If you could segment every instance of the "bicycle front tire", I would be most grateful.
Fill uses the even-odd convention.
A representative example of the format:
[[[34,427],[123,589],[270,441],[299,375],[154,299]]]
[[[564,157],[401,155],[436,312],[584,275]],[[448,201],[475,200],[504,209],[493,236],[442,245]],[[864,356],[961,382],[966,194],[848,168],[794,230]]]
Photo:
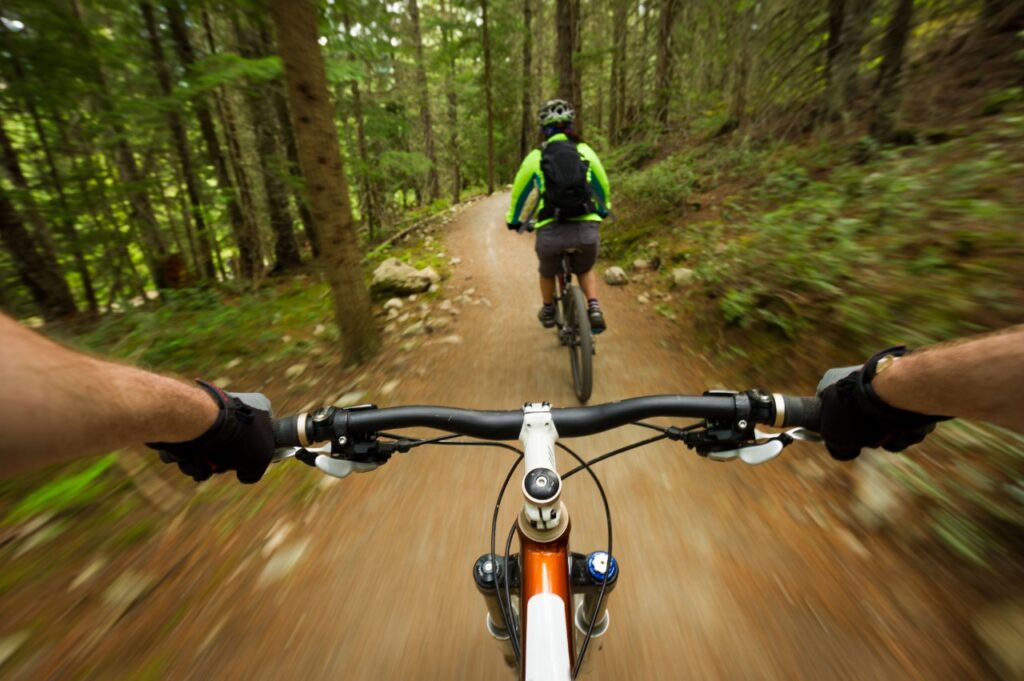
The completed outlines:
[[[575,394],[580,403],[586,403],[592,394],[593,378],[593,340],[585,298],[581,288],[572,286],[570,300],[567,300],[566,321],[570,332],[568,346]]]

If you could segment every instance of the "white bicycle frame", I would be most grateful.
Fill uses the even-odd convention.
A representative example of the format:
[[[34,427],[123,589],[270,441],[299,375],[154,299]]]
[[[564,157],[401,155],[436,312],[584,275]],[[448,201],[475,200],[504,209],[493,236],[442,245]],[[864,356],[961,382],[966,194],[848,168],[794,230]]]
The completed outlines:
[[[555,449],[558,433],[551,418],[550,407],[546,402],[524,405],[524,416],[520,439],[524,448],[523,505],[519,518],[519,532],[535,542],[546,543],[559,539],[569,533],[568,511],[560,500],[561,481],[558,476]],[[570,619],[565,614],[571,611],[572,603],[563,600],[572,594],[556,594],[553,589],[535,593],[527,593],[526,581],[524,577],[520,610],[526,614],[521,661],[523,676],[527,681],[570,681],[572,672]],[[542,484],[551,485],[548,476],[554,476],[556,483],[555,493],[542,499],[533,496],[528,488],[528,479],[538,477]],[[569,566],[567,561],[559,567],[564,570],[565,584],[569,584],[568,576]],[[550,580],[544,588],[551,588]]]

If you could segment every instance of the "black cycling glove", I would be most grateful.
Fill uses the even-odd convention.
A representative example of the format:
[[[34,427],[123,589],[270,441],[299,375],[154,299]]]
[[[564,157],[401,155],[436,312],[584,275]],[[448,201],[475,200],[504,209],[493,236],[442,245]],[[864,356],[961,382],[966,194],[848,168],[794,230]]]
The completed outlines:
[[[863,447],[882,447],[891,452],[898,452],[923,440],[935,428],[935,423],[949,417],[926,415],[895,408],[882,401],[871,386],[879,361],[886,356],[900,357],[909,351],[901,346],[884,350],[871,357],[861,368],[826,388],[821,394],[821,434],[832,457],[838,460],[846,461],[857,457]]]
[[[511,231],[519,231],[521,227],[521,223],[517,223],[507,222],[506,225],[507,229]]]
[[[246,395],[252,402],[256,396],[266,403],[267,409],[262,409],[246,403],[237,394],[227,393],[205,381],[196,381],[219,405],[220,412],[214,424],[201,436],[191,441],[176,443],[149,443],[148,446],[159,451],[161,459],[166,463],[176,463],[182,472],[199,482],[226,470],[235,470],[238,480],[243,483],[254,483],[260,480],[271,461],[274,451],[274,444],[268,400],[259,394]]]

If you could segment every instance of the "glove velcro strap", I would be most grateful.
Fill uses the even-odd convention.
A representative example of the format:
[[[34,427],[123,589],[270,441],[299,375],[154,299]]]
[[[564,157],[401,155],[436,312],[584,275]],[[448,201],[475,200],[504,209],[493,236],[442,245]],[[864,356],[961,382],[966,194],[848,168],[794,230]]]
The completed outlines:
[[[862,370],[851,375],[837,386],[838,390],[852,390],[852,395],[861,409],[872,418],[894,430],[915,430],[951,418],[949,417],[923,414],[894,407],[886,403],[878,396],[871,383],[877,372],[877,366],[880,360],[887,356],[902,357],[912,352],[904,346],[895,346],[881,351],[872,356],[864,365]]]
[[[253,418],[252,409],[235,397],[229,395],[214,385],[197,378],[195,383],[206,392],[217,403],[219,410],[215,421],[202,435],[190,441],[169,443],[147,443],[147,447],[168,452],[175,455],[187,455],[194,457],[204,450],[212,449],[225,442],[229,442],[240,433],[244,424],[251,423]]]

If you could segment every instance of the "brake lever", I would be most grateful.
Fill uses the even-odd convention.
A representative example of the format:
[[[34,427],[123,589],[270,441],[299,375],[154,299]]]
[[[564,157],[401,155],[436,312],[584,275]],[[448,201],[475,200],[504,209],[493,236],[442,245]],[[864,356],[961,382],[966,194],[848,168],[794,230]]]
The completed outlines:
[[[813,442],[820,442],[824,440],[820,434],[808,429],[801,427],[797,427],[778,433],[768,433],[755,428],[754,432],[756,440],[763,440],[777,438],[784,435],[794,440]]]
[[[278,463],[286,460],[290,458],[298,458],[301,460],[305,457],[299,456],[299,452],[305,452],[312,455],[321,454],[331,455],[331,443],[328,442],[318,447],[293,447],[276,449],[270,463]]]
[[[748,445],[743,445],[734,450],[719,452],[709,453],[708,457],[717,460],[727,461],[738,457],[743,462],[750,465],[755,465],[767,462],[777,457],[786,446],[795,440],[818,442],[822,440],[820,435],[804,428],[797,427],[780,433],[768,433],[755,429],[754,433],[755,441],[765,440],[764,442]]]

